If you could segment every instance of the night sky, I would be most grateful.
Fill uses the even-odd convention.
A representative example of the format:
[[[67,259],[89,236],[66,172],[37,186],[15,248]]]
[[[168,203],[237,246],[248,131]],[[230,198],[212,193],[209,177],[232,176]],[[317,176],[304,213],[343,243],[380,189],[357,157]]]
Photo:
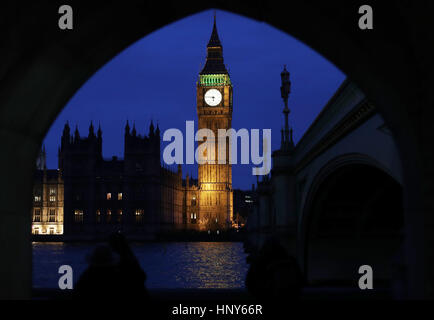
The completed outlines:
[[[135,125],[139,134],[147,133],[151,119],[160,126],[162,133],[169,128],[177,128],[185,132],[185,120],[194,120],[197,129],[196,100],[196,83],[199,72],[205,61],[207,45],[212,29],[214,11],[210,10],[183,19],[158,30],[135,43],[115,57],[95,74],[79,89],[60,114],[49,131],[44,142],[47,152],[47,168],[57,168],[57,152],[64,124],[68,119],[72,132],[77,124],[82,136],[87,136],[89,124],[92,119],[96,128],[100,122],[103,132],[103,157],[110,158],[114,155],[123,158],[124,127],[127,119]],[[294,130],[294,140],[297,142],[345,78],[344,74],[328,61],[298,40],[266,24],[224,11],[217,11],[217,25],[220,39],[222,43],[225,62],[230,74],[234,90],[232,127],[236,129],[243,128],[272,129],[272,146],[274,150],[280,147],[280,130],[283,124],[283,102],[280,96],[280,73],[285,63],[291,75],[292,88],[289,103],[291,111],[290,122]],[[233,165],[233,188],[249,189],[256,179],[251,173],[251,165]],[[183,171],[197,176],[197,165],[184,166]],[[162,152],[164,147],[169,142],[162,142]]]

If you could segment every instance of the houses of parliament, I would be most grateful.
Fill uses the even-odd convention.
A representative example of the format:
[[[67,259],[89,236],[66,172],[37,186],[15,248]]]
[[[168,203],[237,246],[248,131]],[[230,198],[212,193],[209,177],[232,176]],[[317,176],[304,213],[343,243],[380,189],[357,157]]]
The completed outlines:
[[[77,128],[72,132],[68,123],[65,124],[58,153],[58,169],[48,170],[46,164],[46,152],[43,148],[36,162],[37,167],[33,192],[32,233],[40,235],[62,235],[66,238],[93,239],[102,238],[115,231],[120,231],[134,238],[153,238],[156,234],[178,230],[223,231],[232,227],[233,213],[232,170],[230,163],[216,164],[209,162],[198,165],[198,180],[188,177],[183,178],[181,165],[175,171],[161,165],[160,150],[161,146],[160,129],[151,122],[147,134],[139,134],[133,124],[132,129],[127,120],[124,136],[124,158],[104,159],[102,155],[103,137],[101,126],[96,130],[91,122],[87,136],[82,136]],[[206,62],[197,80],[197,109],[199,129],[206,128],[213,130],[217,136],[217,129],[231,129],[232,111],[232,87],[229,75],[223,61],[223,48],[217,32],[215,17],[213,28],[207,47]],[[231,147],[226,140],[226,151]],[[205,150],[203,157],[208,157],[209,153]],[[214,145],[218,151],[218,142]]]

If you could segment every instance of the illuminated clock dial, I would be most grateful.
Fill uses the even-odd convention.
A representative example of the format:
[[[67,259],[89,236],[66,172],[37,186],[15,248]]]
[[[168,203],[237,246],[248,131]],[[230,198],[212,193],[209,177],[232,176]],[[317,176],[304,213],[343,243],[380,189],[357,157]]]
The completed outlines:
[[[206,103],[210,106],[216,106],[221,102],[222,98],[221,92],[216,89],[209,89],[205,94],[204,98]]]

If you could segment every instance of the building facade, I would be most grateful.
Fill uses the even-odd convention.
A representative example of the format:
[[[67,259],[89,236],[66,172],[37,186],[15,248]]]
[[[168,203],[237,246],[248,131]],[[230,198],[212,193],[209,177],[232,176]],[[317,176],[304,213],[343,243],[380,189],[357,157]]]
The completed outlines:
[[[89,134],[85,137],[81,137],[77,128],[72,136],[67,123],[63,132],[59,154],[59,169],[62,174],[64,186],[64,232],[66,237],[97,238],[119,230],[133,238],[152,238],[161,233],[168,232],[178,229],[187,229],[190,221],[186,218],[187,212],[185,208],[186,189],[183,183],[181,165],[175,171],[160,165],[160,130],[151,123],[148,134],[143,136],[137,133],[135,126],[131,129],[127,121],[125,131],[124,158],[102,159],[102,131],[100,127],[95,135],[92,123],[89,128]]]
[[[78,128],[72,133],[68,123],[65,124],[58,153],[59,164],[57,170],[46,170],[44,150],[38,160],[34,196],[33,223],[32,229],[34,234],[64,234],[64,238],[94,239],[103,237],[112,232],[121,231],[133,238],[154,238],[157,234],[179,230],[194,230],[215,232],[231,228],[233,219],[232,170],[229,160],[230,146],[227,138],[224,142],[227,155],[225,164],[218,164],[210,155],[217,155],[220,141],[215,141],[215,151],[203,149],[198,170],[198,180],[192,179],[187,175],[183,180],[181,165],[175,171],[161,165],[160,150],[161,146],[160,129],[151,123],[148,134],[141,135],[127,123],[125,129],[124,158],[104,159],[102,155],[103,138],[101,127],[96,131],[91,122],[87,136],[81,136]],[[227,69],[223,63],[223,49],[217,33],[215,18],[210,40],[207,46],[207,56],[205,65],[199,76],[197,84],[197,109],[199,129],[210,129],[216,137],[219,129],[231,129],[232,111],[232,87]]]
[[[32,234],[51,235],[56,235],[63,234],[64,198],[64,184],[59,170],[48,170],[46,166],[46,153],[44,148],[40,153],[37,159],[37,165],[34,182],[33,193],[32,224]]]

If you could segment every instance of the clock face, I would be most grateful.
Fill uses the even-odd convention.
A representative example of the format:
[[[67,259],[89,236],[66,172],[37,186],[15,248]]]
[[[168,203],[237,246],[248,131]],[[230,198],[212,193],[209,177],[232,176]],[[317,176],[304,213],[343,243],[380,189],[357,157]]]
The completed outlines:
[[[222,98],[221,92],[216,89],[209,89],[205,94],[204,98],[206,103],[210,106],[216,106],[221,102]]]

